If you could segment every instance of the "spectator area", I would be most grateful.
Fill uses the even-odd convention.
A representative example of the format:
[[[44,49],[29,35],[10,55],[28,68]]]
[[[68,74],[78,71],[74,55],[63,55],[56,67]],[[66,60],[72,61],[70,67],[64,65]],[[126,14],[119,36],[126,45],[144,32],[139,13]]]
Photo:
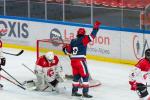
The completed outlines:
[[[143,8],[150,4],[150,0],[93,0],[93,4],[96,5],[100,5],[113,7],[128,8]],[[84,4],[91,4],[91,0],[79,0],[79,3]]]

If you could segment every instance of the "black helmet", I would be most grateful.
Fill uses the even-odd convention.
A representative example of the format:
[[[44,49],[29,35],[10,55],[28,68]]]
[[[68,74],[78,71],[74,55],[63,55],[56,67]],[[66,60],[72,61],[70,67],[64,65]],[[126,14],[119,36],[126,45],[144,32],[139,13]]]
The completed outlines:
[[[145,58],[149,60],[150,62],[150,49],[147,49],[145,52]]]

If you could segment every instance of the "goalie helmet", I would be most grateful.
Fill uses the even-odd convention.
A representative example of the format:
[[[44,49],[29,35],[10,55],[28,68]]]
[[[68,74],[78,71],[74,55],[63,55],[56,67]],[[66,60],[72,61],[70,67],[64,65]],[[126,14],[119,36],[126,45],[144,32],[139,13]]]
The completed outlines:
[[[147,49],[145,52],[145,58],[147,58],[150,62],[150,49]]]
[[[77,36],[81,35],[85,35],[86,32],[84,28],[79,28],[77,32]]]
[[[48,61],[52,61],[54,58],[54,53],[52,52],[47,52],[45,55],[45,56]]]

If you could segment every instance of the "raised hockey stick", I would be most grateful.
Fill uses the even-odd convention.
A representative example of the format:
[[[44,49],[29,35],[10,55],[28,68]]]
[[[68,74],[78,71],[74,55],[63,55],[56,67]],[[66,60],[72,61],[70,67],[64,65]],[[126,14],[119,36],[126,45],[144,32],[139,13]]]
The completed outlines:
[[[2,70],[13,79],[20,85],[22,85],[20,82],[11,75],[6,71],[2,68],[0,69]]]
[[[3,50],[4,55],[5,54],[16,56],[20,56],[24,51],[25,50],[21,50],[21,51],[15,54],[13,53],[4,52]]]
[[[18,84],[17,84],[9,79],[5,77],[2,75],[0,75],[0,77],[1,77],[6,80],[15,85],[23,89],[24,90],[26,90],[24,87]]]

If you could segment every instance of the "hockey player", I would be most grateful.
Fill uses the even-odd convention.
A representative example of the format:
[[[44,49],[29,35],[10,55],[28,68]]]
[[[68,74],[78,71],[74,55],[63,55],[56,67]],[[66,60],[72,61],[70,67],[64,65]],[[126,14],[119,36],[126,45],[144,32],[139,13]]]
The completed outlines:
[[[99,29],[99,27],[101,23],[98,21],[96,21],[94,25],[93,30],[90,35],[86,35],[85,29],[83,28],[79,28],[77,32],[77,36],[76,38],[71,40],[70,44],[67,44],[63,46],[63,49],[64,53],[70,56],[72,69],[73,73],[73,81],[72,86],[73,84],[72,91],[72,96],[82,96],[88,98],[92,98],[92,96],[88,94],[89,90],[89,74],[86,61],[86,56],[87,46],[89,42],[93,41],[93,40],[96,36],[97,33]],[[78,93],[78,89],[80,85],[80,82],[79,81],[81,77],[83,81],[82,85],[83,89],[83,91],[82,89],[83,94]]]
[[[129,75],[129,83],[131,86],[131,90],[136,91],[140,99],[141,100],[150,100],[150,98],[149,94],[147,90],[147,82],[149,75],[148,76],[150,69],[150,49],[147,49],[145,52],[145,58],[144,58],[140,60],[139,61],[135,66],[135,67],[131,72]]]
[[[4,56],[3,58],[2,45],[2,41],[0,39],[0,72],[1,70],[1,66],[5,66],[6,60]],[[0,83],[0,89],[4,88],[3,87],[2,83],[1,85]],[[0,78],[1,80],[1,76]]]
[[[59,60],[57,56],[56,55],[55,56],[53,52],[49,52],[47,53],[44,55],[43,55],[37,59],[35,69],[35,74],[37,78],[37,81],[34,81],[35,86],[36,86],[36,90],[41,91],[45,91],[43,90],[47,88],[45,87],[49,87],[52,91],[54,91],[59,88],[57,88],[58,83],[63,82],[64,80],[64,76],[65,76],[63,72],[62,66],[59,64]],[[30,85],[33,81],[28,81],[28,85],[30,82]]]

